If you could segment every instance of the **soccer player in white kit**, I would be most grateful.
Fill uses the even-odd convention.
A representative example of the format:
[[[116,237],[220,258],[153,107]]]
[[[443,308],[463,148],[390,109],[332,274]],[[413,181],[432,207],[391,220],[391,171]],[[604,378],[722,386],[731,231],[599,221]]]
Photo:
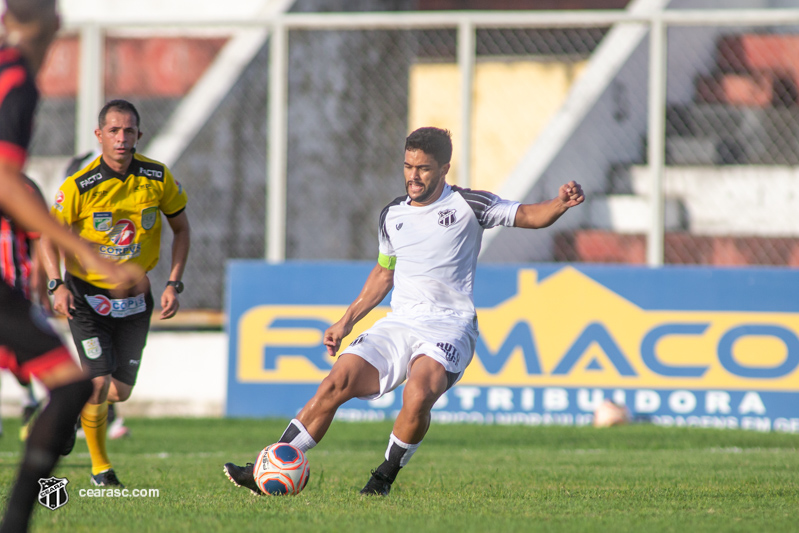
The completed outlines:
[[[342,339],[352,331],[353,326],[381,302],[393,287],[390,313],[346,347],[315,394],[291,422],[278,442],[288,442],[305,452],[316,445],[326,433],[338,408],[351,398],[377,399],[405,382],[402,406],[390,435],[384,462],[375,470],[361,493],[386,496],[400,469],[409,462],[429,428],[431,410],[437,399],[460,379],[473,356],[478,331],[473,296],[473,283],[483,230],[497,225],[536,229],[550,226],[567,210],[584,202],[582,187],[573,180],[561,186],[555,199],[535,204],[522,204],[502,199],[491,193],[460,188],[445,183],[453,149],[449,131],[427,126],[410,133],[405,144],[404,177],[407,194],[396,199],[382,210],[379,221],[379,257],[363,288],[342,318],[325,332],[324,341],[330,355],[335,357]],[[232,482],[261,494],[253,478],[253,465],[239,466],[228,462],[223,470]]]

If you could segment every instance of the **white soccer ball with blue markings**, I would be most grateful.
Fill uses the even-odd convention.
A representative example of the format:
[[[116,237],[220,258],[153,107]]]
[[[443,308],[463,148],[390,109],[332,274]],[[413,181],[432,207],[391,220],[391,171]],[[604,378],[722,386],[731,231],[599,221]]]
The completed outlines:
[[[258,486],[263,493],[269,495],[295,495],[302,491],[307,484],[310,474],[310,468],[308,460],[304,453],[293,445],[285,443],[277,443],[266,447],[258,455],[253,471],[253,476]]]

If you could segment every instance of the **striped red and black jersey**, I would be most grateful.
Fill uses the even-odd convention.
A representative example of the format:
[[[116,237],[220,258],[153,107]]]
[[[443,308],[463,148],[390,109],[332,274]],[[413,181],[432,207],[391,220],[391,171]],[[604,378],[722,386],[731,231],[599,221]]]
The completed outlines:
[[[39,98],[39,93],[29,66],[16,48],[0,45],[0,160],[11,163],[22,168],[26,162],[28,148],[31,140],[34,114]],[[15,227],[7,217],[0,211],[0,225],[2,225],[2,247],[0,259],[2,263],[2,280],[12,287],[27,286],[30,264],[29,235],[25,231]]]
[[[26,299],[30,299],[30,280],[33,269],[32,264],[32,251],[33,241],[39,238],[39,234],[25,230],[8,217],[0,215],[0,279],[8,285],[22,293]],[[26,178],[28,187],[44,202],[41,192],[34,182]]]
[[[0,159],[11,161],[22,167],[25,163],[32,134],[34,114],[39,97],[39,93],[28,65],[17,49],[9,47],[0,47]]]

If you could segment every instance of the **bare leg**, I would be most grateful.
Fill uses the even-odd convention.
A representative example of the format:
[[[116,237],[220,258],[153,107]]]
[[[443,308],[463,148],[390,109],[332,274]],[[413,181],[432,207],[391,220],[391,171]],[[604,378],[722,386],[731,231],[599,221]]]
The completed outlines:
[[[393,428],[394,435],[401,440],[410,444],[417,444],[423,439],[429,427],[431,410],[434,404],[446,390],[448,382],[446,372],[443,366],[432,358],[425,356],[420,356],[413,362],[403,394],[403,404]]]
[[[297,416],[296,420],[292,420],[279,441],[291,443],[304,451],[312,447],[322,439],[328,430],[336,412],[340,405],[355,397],[368,396],[379,392],[379,374],[376,368],[357,355],[344,353],[338,358],[331,371],[319,386],[315,394],[306,404]],[[224,468],[225,474],[235,485],[248,488],[253,494],[261,495],[262,491],[253,478],[253,464],[249,463],[245,466],[238,466],[232,463],[225,463]]]
[[[93,392],[88,402],[91,404],[103,404],[107,399],[112,376],[108,375],[91,378],[93,386]]]
[[[112,377],[107,396],[107,401],[115,403],[125,402],[130,396],[132,392],[133,386],[124,383]]]
[[[448,382],[447,373],[441,364],[429,357],[423,355],[414,360],[409,372],[403,395],[403,405],[395,422],[386,453],[386,459],[376,470],[372,471],[372,476],[360,494],[386,496],[390,491],[391,486],[400,470],[413,455],[424,437],[430,425],[431,409],[440,396],[447,390]]]
[[[339,357],[328,376],[322,381],[315,394],[306,404],[297,416],[298,419],[317,443],[324,437],[331,423],[338,408],[344,403],[352,398],[372,395],[379,392],[379,374],[376,368],[357,355],[345,353]]]
[[[0,532],[22,532],[27,531],[29,519],[38,494],[41,488],[37,480],[50,476],[69,437],[73,430],[76,417],[92,391],[91,383],[76,364],[69,360],[37,376],[50,392],[50,401],[34,424],[25,445],[25,453],[0,526]]]

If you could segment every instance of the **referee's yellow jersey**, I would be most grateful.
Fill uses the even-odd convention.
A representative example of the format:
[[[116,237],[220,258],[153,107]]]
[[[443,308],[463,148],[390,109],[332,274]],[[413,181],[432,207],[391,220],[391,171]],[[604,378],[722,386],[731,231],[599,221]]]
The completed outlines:
[[[120,262],[134,262],[149,272],[158,263],[162,224],[160,211],[168,217],[178,216],[185,209],[187,201],[186,193],[180,183],[176,181],[165,165],[136,153],[127,171],[121,175],[106,165],[101,156],[92,161],[89,165],[66,179],[57,193],[51,212],[62,223],[71,227],[76,234],[93,243],[101,256]],[[96,272],[86,270],[72,255],[66,258],[66,269],[73,275],[102,288],[114,288]]]

